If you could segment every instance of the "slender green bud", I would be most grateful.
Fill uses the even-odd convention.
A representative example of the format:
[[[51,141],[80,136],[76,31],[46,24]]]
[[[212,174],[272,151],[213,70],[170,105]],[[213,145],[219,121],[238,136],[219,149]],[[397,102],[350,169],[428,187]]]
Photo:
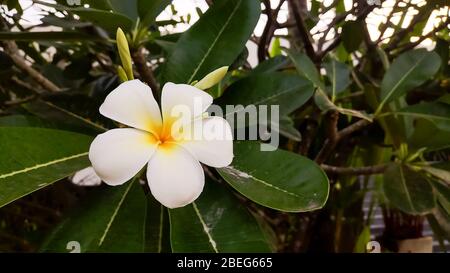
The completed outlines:
[[[228,66],[224,66],[222,67],[217,69],[205,76],[204,78],[194,85],[194,87],[204,90],[208,89],[220,82],[224,77],[226,74],[228,70]]]
[[[130,53],[127,39],[124,33],[120,28],[117,29],[116,37],[117,45],[123,69],[126,73],[127,77],[128,80],[132,80],[134,79],[132,67],[131,57]]]
[[[119,65],[117,68],[117,73],[119,78],[121,82],[125,82],[128,81],[128,78],[126,73],[122,66]]]

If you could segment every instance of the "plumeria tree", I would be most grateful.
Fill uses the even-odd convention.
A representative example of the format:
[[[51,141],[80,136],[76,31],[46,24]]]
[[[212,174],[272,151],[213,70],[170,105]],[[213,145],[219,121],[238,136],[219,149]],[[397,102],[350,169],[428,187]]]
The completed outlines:
[[[18,1],[8,0],[0,7],[0,251],[101,252],[365,252],[375,211],[381,209],[385,226],[384,233],[377,239],[385,251],[402,251],[402,240],[421,238],[424,224],[432,226],[434,236],[443,246],[450,237],[450,178],[449,9],[444,0],[420,1],[210,0],[194,14],[179,14],[171,0],[93,1],[33,1],[32,7],[41,9],[41,24],[28,25],[24,16],[27,8]]]

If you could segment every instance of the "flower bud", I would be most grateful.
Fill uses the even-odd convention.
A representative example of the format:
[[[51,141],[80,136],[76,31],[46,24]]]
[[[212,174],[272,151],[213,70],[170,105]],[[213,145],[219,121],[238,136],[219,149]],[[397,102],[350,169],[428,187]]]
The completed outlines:
[[[228,70],[228,66],[224,66],[222,67],[217,69],[205,76],[204,78],[194,85],[194,87],[204,90],[208,89],[220,82],[226,74]]]
[[[128,81],[128,78],[125,71],[122,66],[119,65],[117,68],[117,73],[119,78],[121,82],[125,82]]]
[[[127,77],[128,80],[132,80],[134,79],[132,67],[131,57],[130,53],[127,39],[124,33],[120,28],[117,29],[116,37],[117,45],[120,58],[122,63],[123,69],[126,73]]]

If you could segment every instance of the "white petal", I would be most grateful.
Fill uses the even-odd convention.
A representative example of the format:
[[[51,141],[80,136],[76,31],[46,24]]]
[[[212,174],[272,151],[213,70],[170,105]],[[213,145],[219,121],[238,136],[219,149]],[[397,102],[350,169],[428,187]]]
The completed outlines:
[[[205,92],[201,90],[190,85],[184,84],[175,84],[170,82],[165,84],[162,90],[162,94],[161,103],[163,119],[165,125],[167,121],[172,120],[177,118],[177,113],[184,112],[183,110],[185,109],[189,111],[189,115],[187,118],[188,123],[195,117],[202,115],[211,104],[213,100],[212,96]]]
[[[116,121],[129,126],[157,134],[159,133],[162,125],[162,121],[160,111],[157,103],[154,98],[150,87],[138,80],[133,80],[131,81],[127,81],[121,84],[108,95],[100,108],[100,113],[105,116]]]
[[[228,166],[233,161],[233,138],[231,128],[228,122],[224,119],[220,117],[209,117],[202,119],[197,119],[192,123],[183,127],[183,133],[179,135],[181,138],[177,143],[185,148],[201,162],[207,165],[218,168]]]
[[[91,144],[89,152],[89,158],[95,171],[99,177],[109,185],[118,185],[122,184],[130,179],[140,171],[150,159],[157,147],[157,143],[152,134],[132,128],[120,128],[111,130],[97,136]]]
[[[159,147],[149,162],[147,169],[147,178],[150,189],[153,195],[160,203],[169,208],[173,208],[182,207],[194,201],[199,196],[203,189],[205,179],[203,170],[200,164],[190,153],[180,146],[173,144],[164,144]]]
[[[80,186],[97,186],[101,184],[101,179],[96,173],[93,167],[88,167],[76,172],[71,179],[73,184]]]

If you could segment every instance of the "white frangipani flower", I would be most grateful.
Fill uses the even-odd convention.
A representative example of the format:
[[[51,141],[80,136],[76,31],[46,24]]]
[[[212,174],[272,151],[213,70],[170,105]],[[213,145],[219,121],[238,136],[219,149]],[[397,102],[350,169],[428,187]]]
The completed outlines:
[[[98,176],[106,183],[110,185],[120,185],[134,177],[147,163],[147,178],[150,190],[154,197],[166,207],[175,208],[184,206],[192,202],[199,196],[203,189],[205,177],[200,162],[213,167],[224,167],[229,165],[233,158],[233,148],[231,128],[226,120],[220,117],[208,117],[204,112],[212,103],[212,97],[205,92],[190,85],[166,83],[162,89],[161,106],[161,112],[149,86],[138,80],[131,80],[123,83],[109,94],[100,108],[100,113],[109,118],[133,128],[119,128],[110,130],[97,136],[92,143],[89,152],[89,158]],[[180,108],[185,116],[176,119],[174,115],[180,114]],[[179,122],[184,119],[190,122]],[[176,124],[179,128],[174,131]]]

